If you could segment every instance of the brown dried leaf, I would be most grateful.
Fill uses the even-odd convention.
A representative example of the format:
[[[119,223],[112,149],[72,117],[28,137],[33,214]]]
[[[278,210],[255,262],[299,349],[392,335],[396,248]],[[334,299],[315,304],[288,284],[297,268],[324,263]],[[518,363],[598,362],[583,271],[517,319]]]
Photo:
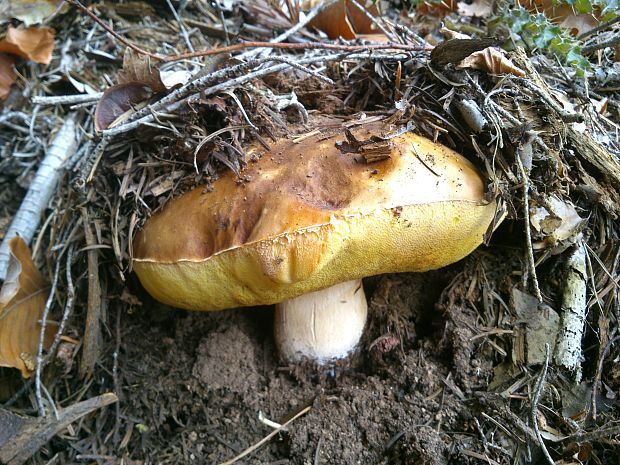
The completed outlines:
[[[152,95],[151,89],[142,82],[129,82],[113,86],[106,90],[97,105],[95,113],[95,130],[101,131],[113,125],[113,123],[120,121],[123,116],[127,116],[141,104],[146,102]]]
[[[165,92],[167,88],[162,81],[159,68],[159,63],[149,56],[139,54],[133,51],[131,48],[127,47],[124,54],[123,63],[123,67],[118,76],[118,84],[133,83],[140,83],[150,88],[155,92]]]
[[[377,32],[373,27],[373,21],[352,2],[349,0],[340,0],[322,11],[319,15],[310,22],[311,26],[326,33],[330,39],[336,39],[340,37],[349,40],[357,38],[359,34],[369,34]],[[367,12],[374,16],[378,16],[380,13],[377,5],[369,2],[369,5],[364,5],[364,0],[357,2],[364,6]],[[304,3],[304,9],[309,10],[318,4],[317,0]]]
[[[562,27],[569,30],[572,35],[578,36],[593,29],[599,25],[600,21],[591,15],[585,14],[579,14],[575,15],[573,14],[568,16],[562,21],[558,24]]]
[[[482,70],[494,74],[512,74],[521,77],[525,76],[525,72],[513,64],[510,59],[506,57],[502,49],[495,47],[488,47],[483,50],[473,53],[455,66],[458,68],[472,68]]]
[[[425,15],[431,15],[441,17],[445,16],[452,12],[456,11],[457,9],[458,0],[444,0],[440,1],[434,0],[429,0],[419,4],[416,9],[417,13]]]
[[[348,0],[346,2],[346,11],[349,22],[351,23],[356,34],[372,34],[378,32],[376,26],[366,13],[360,10],[354,3]],[[367,13],[374,17],[380,16],[380,11],[378,6],[379,2],[375,2],[362,0],[358,0],[358,3],[364,7]]]
[[[22,21],[27,26],[34,24],[40,23],[45,19],[54,14],[61,6],[62,0],[11,0],[6,3],[6,10],[2,11],[0,6],[0,16],[4,15],[6,17],[14,18]]]
[[[15,81],[17,76],[15,70],[13,66],[14,62],[12,57],[4,53],[0,53],[0,100],[4,100],[8,95],[10,91],[11,86]]]
[[[51,62],[54,45],[54,32],[52,28],[41,27],[17,28],[9,26],[4,39],[0,40],[0,51],[22,57],[38,63],[47,64]]]
[[[562,3],[551,0],[518,0],[519,5],[534,13],[542,13],[553,22],[565,28],[570,30],[572,34],[576,36],[584,33],[596,27],[599,23],[600,8],[594,7],[594,15],[586,14],[577,14],[572,6],[563,2]]]
[[[41,326],[41,321],[47,298],[47,285],[43,277],[32,261],[29,248],[20,236],[9,240],[10,256],[6,280],[0,290],[0,366],[19,369],[24,379],[30,377],[35,368],[34,363],[37,351]],[[44,344],[46,349],[50,347],[54,337],[54,332],[51,328],[47,328]]]

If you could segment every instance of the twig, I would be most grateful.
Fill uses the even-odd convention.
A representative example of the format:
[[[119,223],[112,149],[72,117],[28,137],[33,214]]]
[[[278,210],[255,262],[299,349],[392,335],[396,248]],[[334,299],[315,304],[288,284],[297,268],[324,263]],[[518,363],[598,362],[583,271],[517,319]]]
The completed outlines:
[[[582,54],[586,54],[605,48],[614,46],[620,44],[620,34],[617,34],[611,38],[607,40],[602,42],[596,43],[582,47]]]
[[[619,22],[620,22],[620,16],[617,16],[617,17],[606,22],[583,33],[577,37],[580,41],[588,37],[606,29]]]
[[[322,2],[306,14],[305,18],[294,26],[278,36],[268,41],[271,43],[275,43],[282,42],[297,32],[308,24],[317,16],[328,7],[334,4],[338,0],[328,0]],[[270,48],[265,50],[252,50],[244,52],[237,56],[238,59],[245,59],[253,57],[260,53],[265,54],[269,54]]]
[[[85,377],[93,373],[94,367],[100,356],[101,344],[101,286],[99,276],[99,251],[93,246],[97,245],[97,241],[91,227],[89,219],[88,209],[86,206],[81,208],[82,214],[82,221],[86,244],[89,249],[87,253],[88,281],[88,291],[87,310],[83,342],[83,355],[79,370],[80,376]]]
[[[118,304],[116,314],[116,329],[115,333],[116,339],[115,348],[113,354],[113,364],[112,371],[114,391],[119,397],[122,391],[122,390],[118,374],[118,357],[120,352],[121,342],[121,306]],[[121,420],[120,404],[116,402],[115,409],[114,445],[118,445],[118,437]]]
[[[607,425],[603,427],[593,431],[586,432],[580,431],[565,437],[562,440],[562,442],[571,444],[575,443],[585,443],[594,442],[599,440],[605,438],[611,437],[620,434],[620,426],[616,424],[612,426]]]
[[[13,219],[0,247],[0,280],[4,280],[6,276],[9,254],[8,241],[19,234],[26,243],[30,243],[39,224],[40,219],[54,192],[65,163],[74,153],[77,149],[76,124],[76,114],[70,114],[65,120],[62,126],[54,138],[44,158],[41,162],[35,176],[23,201]]]
[[[68,251],[67,262],[66,269],[67,267],[67,277],[66,293],[67,295],[62,318],[53,342],[44,361],[44,364],[48,362],[51,357],[55,352],[60,342],[61,337],[64,333],[64,329],[73,310],[75,294],[71,273],[71,264],[73,260],[74,246],[71,246]]]
[[[0,436],[0,463],[8,465],[18,465],[24,463],[53,437],[84,416],[98,409],[118,401],[118,397],[110,392],[102,395],[77,403],[59,411],[58,419],[52,417],[40,418],[21,417],[11,412],[0,409],[0,416],[7,424],[17,424],[17,427],[8,430],[5,435]]]
[[[559,106],[559,104],[554,101],[547,92],[540,88],[528,78],[522,78],[517,80],[540,97],[565,123],[580,122],[584,121],[584,116],[580,113],[568,112]]]
[[[173,15],[178,24],[184,39],[189,50],[193,52],[194,50],[193,46],[191,42],[186,28],[184,24],[170,0],[166,0],[167,4]]]
[[[593,420],[597,420],[597,398],[601,383],[601,379],[604,361],[610,349],[614,344],[620,340],[620,335],[616,335],[613,339],[608,342],[604,348],[599,358],[598,362],[595,376],[594,381],[592,387],[592,416]]]
[[[233,458],[225,462],[223,462],[219,465],[231,465],[244,457],[248,455],[262,446],[266,443],[295,420],[310,411],[312,407],[311,406],[307,406],[295,415],[289,420],[281,425],[280,427],[275,429],[270,433],[258,442],[246,449],[242,452]]]
[[[382,25],[378,19],[374,16],[356,0],[351,0],[354,6],[370,20],[376,25],[387,38],[393,41],[396,37]]]
[[[587,284],[586,271],[586,253],[584,243],[579,243],[569,256],[567,263],[567,274],[562,296],[561,313],[561,327],[555,349],[554,360],[556,364],[561,366],[573,373],[577,384],[581,378],[581,360],[582,356],[581,343],[584,329],[587,304],[586,297]]]
[[[31,100],[34,105],[45,105],[68,104],[73,104],[88,103],[100,100],[104,93],[100,91],[99,93],[91,94],[64,95],[62,96],[33,96]]]
[[[529,178],[525,170],[520,154],[518,152],[515,157],[520,173],[523,185],[523,193],[524,215],[526,237],[527,255],[532,283],[534,288],[535,296],[540,304],[543,302],[542,296],[537,279],[536,268],[532,246],[529,204]]]
[[[35,397],[38,411],[40,416],[44,417],[46,414],[41,394],[41,374],[43,366],[43,350],[48,314],[54,299],[57,285],[61,261],[57,260],[56,262],[53,279],[49,295],[44,308],[41,321],[41,328],[39,338],[36,361],[35,382]]]
[[[158,59],[162,59],[162,56],[158,54],[152,53],[139,47],[123,37],[117,33],[109,26],[105,22],[100,19],[80,2],[79,0],[66,0],[71,4],[78,7],[82,11],[90,17],[105,30],[122,43],[139,53],[145,55]]]
[[[536,435],[540,447],[549,465],[555,465],[554,461],[550,455],[545,445],[539,429],[537,416],[538,408],[538,404],[540,399],[547,374],[550,355],[550,348],[548,342],[545,345],[545,361],[541,371],[541,373],[535,387],[531,403],[531,417],[532,426]]]
[[[318,79],[331,85],[335,85],[334,81],[328,77],[323,75],[292,60],[285,57],[278,56],[269,57],[269,61],[279,62],[288,64],[293,67]]]
[[[215,7],[218,13],[219,18],[221,23],[225,38],[225,42],[228,46],[230,43],[230,38],[228,29],[224,15],[224,13],[219,0],[214,0],[212,3]]]
[[[322,434],[319,438],[315,451],[313,464],[315,465],[319,465],[320,459],[320,454],[323,441],[323,436]]]
[[[244,42],[228,46],[172,56],[159,57],[162,61],[167,62],[177,61],[204,56],[228,53],[249,48],[272,48],[294,50],[334,50],[346,52],[358,52],[376,50],[398,50],[410,52],[431,51],[431,46],[394,43],[379,44],[381,43],[373,43],[362,45],[352,45],[328,43],[316,42],[290,43],[252,42]]]
[[[234,92],[235,91],[226,91],[225,94],[230,96],[234,101],[237,105],[243,117],[250,127],[255,130],[259,130],[258,129],[252,122],[247,114],[247,113],[241,102]]]

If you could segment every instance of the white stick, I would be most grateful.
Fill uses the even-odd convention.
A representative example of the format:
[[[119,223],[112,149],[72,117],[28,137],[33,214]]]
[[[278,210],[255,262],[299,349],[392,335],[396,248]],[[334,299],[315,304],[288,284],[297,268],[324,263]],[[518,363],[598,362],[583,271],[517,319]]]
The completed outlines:
[[[568,258],[565,285],[562,298],[561,315],[561,326],[555,350],[554,358],[556,364],[565,368],[574,374],[575,381],[579,382],[581,378],[581,366],[582,356],[581,345],[584,327],[587,304],[586,299],[587,280],[586,267],[586,252],[584,244],[580,243]]]
[[[76,135],[76,114],[70,114],[54,138],[45,156],[41,162],[34,178],[0,246],[0,281],[4,280],[6,276],[9,254],[8,241],[17,235],[21,236],[26,242],[30,243],[39,225],[42,215],[48,204],[55,190],[65,162],[75,153],[78,143]]]

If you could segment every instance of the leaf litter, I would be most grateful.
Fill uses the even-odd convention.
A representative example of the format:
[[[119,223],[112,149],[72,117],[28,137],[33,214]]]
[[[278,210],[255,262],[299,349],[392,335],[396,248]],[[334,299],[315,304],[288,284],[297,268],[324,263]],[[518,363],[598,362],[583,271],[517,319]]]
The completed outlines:
[[[588,86],[553,58],[517,51],[497,52],[526,75],[492,67],[458,69],[455,64],[499,41],[482,35],[442,43],[429,55],[430,41],[440,42],[439,23],[429,27],[429,17],[384,14],[370,22],[387,30],[395,41],[419,50],[365,49],[367,42],[327,41],[310,25],[287,33],[291,48],[249,47],[214,66],[201,56],[161,62],[143,53],[126,53],[126,45],[80,9],[53,18],[57,46],[49,68],[17,66],[34,98],[9,99],[0,116],[0,185],[27,188],[33,166],[42,161],[41,141],[50,141],[69,111],[79,118],[81,147],[69,160],[34,245],[45,272],[59,283],[50,307],[65,341],[89,349],[88,370],[81,369],[87,355],[61,352],[60,367],[52,362],[41,374],[41,384],[17,381],[2,370],[5,408],[34,411],[113,391],[120,397],[119,408],[103,408],[75,424],[32,459],[42,463],[57,454],[69,463],[88,456],[100,462],[221,463],[250,450],[249,460],[258,463],[525,463],[550,457],[558,464],[577,456],[582,463],[606,463],[615,458],[618,414],[614,395],[620,388],[620,374],[613,363],[618,356],[618,287],[619,259],[617,216],[620,211],[617,125],[619,102],[606,61],[595,62]],[[358,354],[349,362],[326,368],[283,365],[277,358],[270,330],[271,309],[244,309],[215,314],[186,313],[157,304],[142,290],[131,273],[131,242],[144,220],[173,197],[200,184],[207,191],[222,170],[233,169],[248,189],[252,181],[243,178],[243,166],[263,154],[278,136],[299,140],[318,131],[336,131],[360,120],[383,120],[395,131],[407,128],[459,149],[487,175],[490,195],[500,195],[508,218],[490,237],[490,242],[462,262],[436,272],[368,278],[371,317]],[[260,2],[177,3],[164,11],[141,2],[92,4],[89,11],[143,50],[167,56],[226,45],[243,33],[246,40],[265,41],[289,30],[306,15],[292,1],[281,7]],[[582,382],[554,363],[555,342],[565,329],[567,283],[581,280],[587,286],[584,332],[578,341]],[[19,189],[0,189],[2,217],[11,219],[20,201]],[[296,49],[291,46],[322,41],[350,50]],[[569,263],[577,244],[584,244],[584,272]],[[73,82],[82,82],[104,94],[76,95]],[[178,87],[160,86],[165,73],[179,73]],[[295,419],[276,434],[258,413],[281,425]],[[597,110],[591,99],[607,100],[605,113]],[[132,83],[149,92],[118,91]],[[458,2],[446,2],[442,15],[454,10]],[[94,320],[102,323],[97,332],[88,329]],[[600,57],[609,60],[614,52],[605,49]],[[463,101],[473,118],[463,118]]]

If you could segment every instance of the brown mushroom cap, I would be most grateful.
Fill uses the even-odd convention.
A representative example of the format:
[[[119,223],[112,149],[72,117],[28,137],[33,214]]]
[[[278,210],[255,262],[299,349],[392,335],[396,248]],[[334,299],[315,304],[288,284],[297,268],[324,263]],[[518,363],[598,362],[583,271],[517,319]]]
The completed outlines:
[[[230,171],[214,183],[211,193],[199,187],[169,202],[162,211],[148,220],[135,239],[133,267],[147,291],[161,302],[186,309],[217,310],[234,307],[272,304],[345,281],[383,273],[431,270],[458,261],[480,244],[495,212],[495,203],[484,202],[484,185],[480,174],[469,161],[446,147],[408,132],[390,140],[389,158],[366,164],[358,153],[343,153],[335,144],[346,139],[343,134],[326,138],[318,135],[297,144],[287,140],[280,141],[256,163],[250,163],[241,175],[249,182],[242,182]],[[353,132],[362,141],[378,133],[377,129],[363,128]]]

